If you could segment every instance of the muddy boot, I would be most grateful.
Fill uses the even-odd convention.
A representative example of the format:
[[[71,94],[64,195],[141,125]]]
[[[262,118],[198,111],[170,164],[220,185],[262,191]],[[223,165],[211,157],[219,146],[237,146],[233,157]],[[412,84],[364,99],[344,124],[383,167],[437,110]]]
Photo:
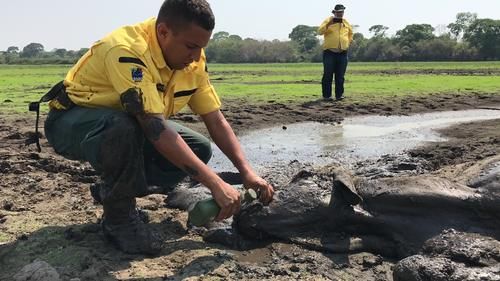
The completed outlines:
[[[101,185],[96,183],[91,185],[90,188],[91,195],[95,202],[94,203],[98,204],[102,204],[102,198],[105,196],[102,194],[102,190]],[[136,210],[140,219],[143,223],[149,223],[150,219],[149,214],[145,211],[137,207]]]
[[[121,199],[121,200],[103,204],[104,212],[102,224],[103,231],[106,238],[113,243],[116,247],[124,252],[132,254],[142,254],[151,255],[158,254],[161,249],[161,240],[140,218],[136,209],[135,199]]]

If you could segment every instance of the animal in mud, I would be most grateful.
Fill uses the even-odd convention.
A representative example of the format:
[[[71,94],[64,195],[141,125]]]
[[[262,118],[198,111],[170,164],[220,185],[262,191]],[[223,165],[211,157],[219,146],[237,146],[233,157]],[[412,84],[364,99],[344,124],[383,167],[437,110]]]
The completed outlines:
[[[498,241],[500,234],[500,156],[479,163],[461,171],[456,171],[456,177],[451,179],[435,175],[404,176],[373,179],[356,178],[340,167],[329,167],[300,171],[286,184],[279,185],[273,201],[268,207],[258,203],[244,206],[238,215],[234,218],[231,231],[226,228],[207,231],[206,240],[219,242],[236,247],[247,247],[257,240],[282,240],[302,245],[307,248],[330,252],[351,252],[366,251],[390,257],[403,258],[423,252],[422,247],[437,237],[446,237],[446,233],[453,232],[465,233],[465,236],[454,235],[469,241],[483,240],[488,242],[475,244],[481,245],[482,249],[490,247],[492,259],[500,261],[500,245]],[[188,205],[186,198],[194,198],[197,188],[190,189],[185,188],[177,190],[169,196],[174,206]],[[470,233],[474,233],[475,238],[466,238]],[[427,252],[433,252],[432,247],[428,246]],[[461,243],[462,250],[468,243]],[[409,269],[399,271],[408,273]]]
[[[403,257],[417,252],[426,240],[437,235],[446,229],[452,228],[460,231],[479,233],[499,239],[500,235],[500,161],[489,161],[480,168],[474,167],[480,173],[460,183],[443,177],[423,175],[370,179],[355,179],[346,171],[340,168],[334,168],[313,173],[306,173],[293,179],[287,186],[278,191],[272,204],[268,207],[256,204],[243,209],[235,221],[236,229],[243,235],[254,237],[273,237],[301,243],[333,252],[366,250],[390,256]],[[330,173],[332,178],[330,186],[323,181]]]

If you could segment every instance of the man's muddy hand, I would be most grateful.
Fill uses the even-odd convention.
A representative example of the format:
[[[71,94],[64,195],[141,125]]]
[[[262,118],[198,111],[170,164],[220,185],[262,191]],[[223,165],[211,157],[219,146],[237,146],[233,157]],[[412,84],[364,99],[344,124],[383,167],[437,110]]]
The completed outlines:
[[[253,173],[243,177],[243,183],[246,189],[247,188],[251,188],[255,190],[259,196],[259,200],[265,205],[268,205],[273,199],[274,192],[274,188],[262,178]]]
[[[241,205],[240,196],[240,192],[230,185],[222,181],[218,188],[212,190],[212,194],[214,199],[221,209],[218,215],[215,219],[216,221],[220,221],[228,218],[239,212]]]

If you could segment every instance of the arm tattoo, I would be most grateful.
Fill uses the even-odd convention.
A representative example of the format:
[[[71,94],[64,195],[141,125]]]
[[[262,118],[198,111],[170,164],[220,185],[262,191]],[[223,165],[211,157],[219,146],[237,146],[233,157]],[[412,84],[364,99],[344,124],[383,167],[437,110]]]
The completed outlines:
[[[165,130],[166,130],[166,126],[162,119],[157,117],[148,117],[150,118],[146,118],[144,128],[146,136],[149,140],[155,141],[159,141],[161,133]]]
[[[199,174],[197,170],[193,168],[188,166],[184,166],[184,171],[190,176],[195,177],[199,175],[197,174]]]

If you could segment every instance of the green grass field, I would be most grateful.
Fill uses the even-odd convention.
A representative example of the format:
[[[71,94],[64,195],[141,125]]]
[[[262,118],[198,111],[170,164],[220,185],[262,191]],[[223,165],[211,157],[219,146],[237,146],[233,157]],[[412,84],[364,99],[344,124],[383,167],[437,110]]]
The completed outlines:
[[[407,63],[350,63],[346,77],[346,95],[350,97],[349,101],[362,103],[396,96],[421,95],[440,93],[466,94],[471,93],[491,93],[500,94],[500,62],[429,62]],[[317,99],[321,96],[321,86],[322,64],[303,63],[305,64],[209,64],[212,82],[222,99],[227,99],[244,97],[253,102],[265,102],[271,100],[282,102],[300,102]],[[28,102],[36,100],[54,84],[63,79],[70,66],[53,65],[39,66],[22,66],[0,65],[0,112],[26,112]]]

